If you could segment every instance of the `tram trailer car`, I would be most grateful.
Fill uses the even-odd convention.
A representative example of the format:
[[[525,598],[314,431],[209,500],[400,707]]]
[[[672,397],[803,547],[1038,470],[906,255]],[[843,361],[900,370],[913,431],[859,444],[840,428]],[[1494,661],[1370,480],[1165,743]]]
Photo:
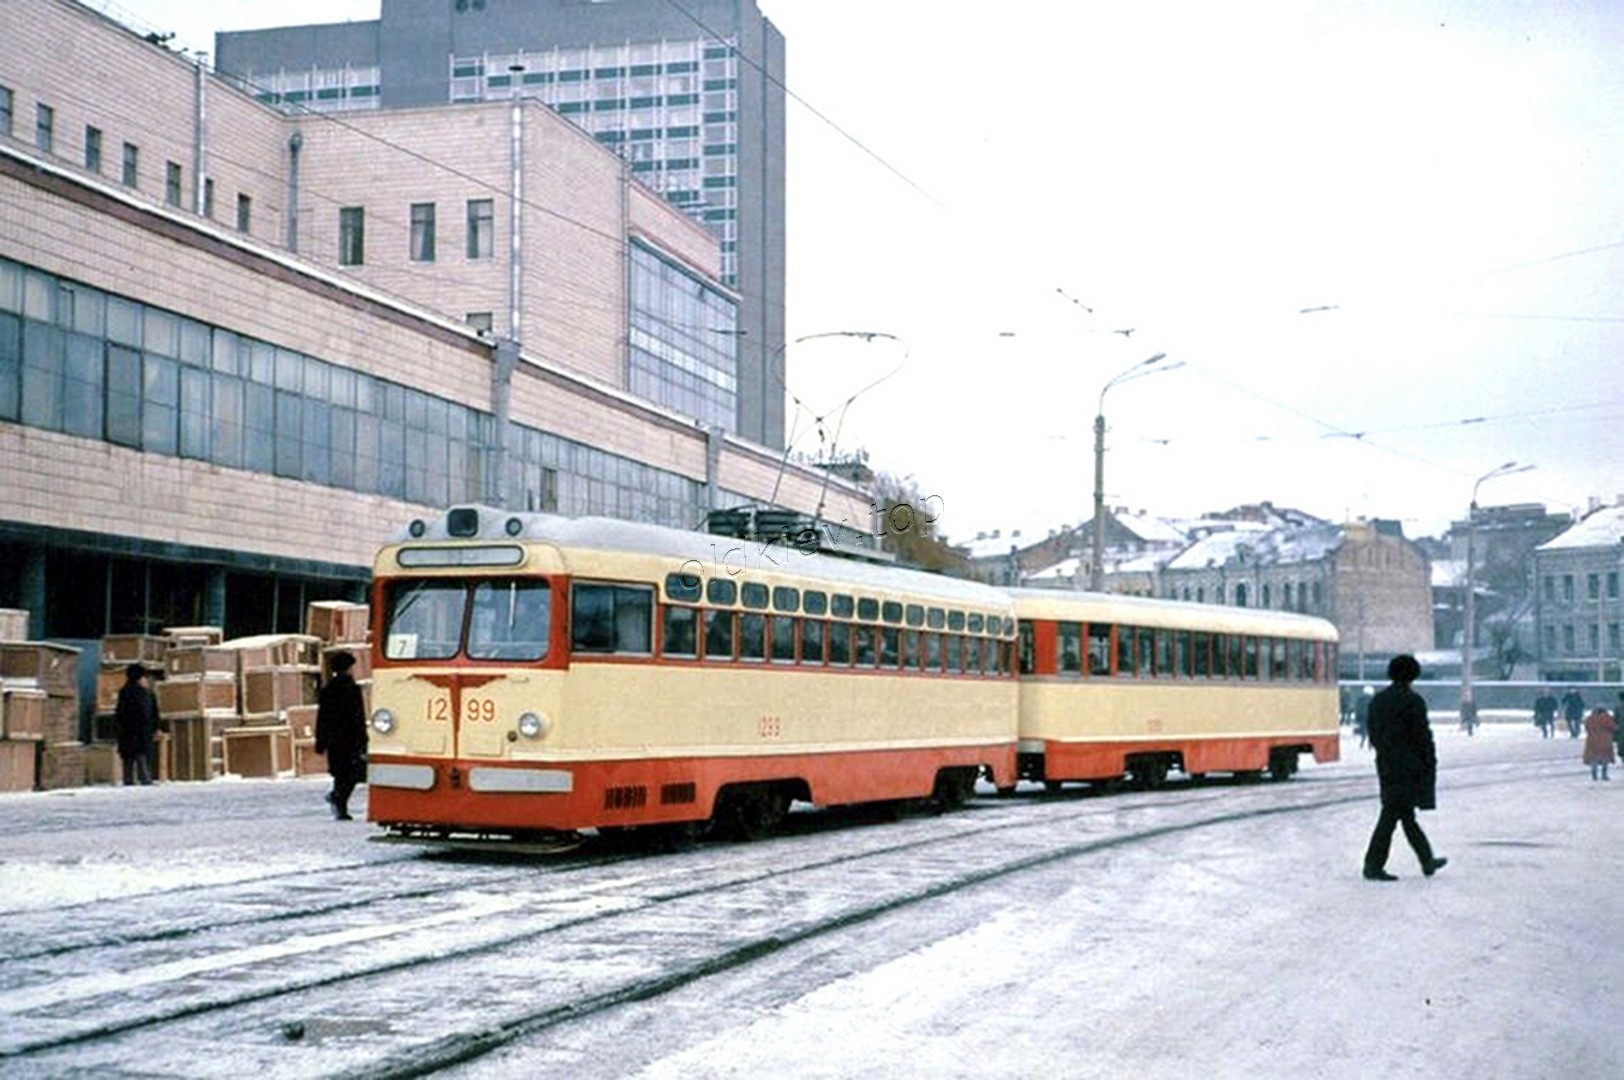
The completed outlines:
[[[770,831],[795,799],[825,806],[930,797],[952,806],[971,795],[978,775],[1007,790],[1016,785],[1015,611],[1009,593],[971,582],[773,545],[614,520],[457,507],[436,518],[415,521],[378,554],[374,568],[369,820],[407,837],[518,836],[652,826],[690,830],[705,824],[744,836]]]
[[[1173,768],[1196,778],[1215,771],[1251,776],[1267,769],[1276,780],[1290,778],[1302,753],[1319,762],[1338,760],[1337,631],[1327,620],[1289,613],[1092,593],[1012,589],[1019,630],[1020,673],[1018,766],[1020,777],[1055,785],[1070,781],[1111,781],[1126,775],[1143,786],[1157,786]]]

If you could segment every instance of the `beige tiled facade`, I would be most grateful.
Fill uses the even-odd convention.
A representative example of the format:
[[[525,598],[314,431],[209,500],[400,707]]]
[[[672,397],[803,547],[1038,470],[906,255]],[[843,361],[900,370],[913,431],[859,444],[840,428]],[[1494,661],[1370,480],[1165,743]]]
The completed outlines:
[[[11,131],[0,131],[0,259],[69,293],[78,286],[194,320],[210,331],[310,358],[323,370],[355,372],[487,418],[493,412],[493,342],[464,324],[466,313],[489,311],[498,335],[507,329],[511,107],[502,103],[290,120],[208,77],[203,91],[206,173],[215,183],[212,221],[194,209],[197,67],[69,0],[8,0],[0,9],[0,86],[10,91]],[[697,522],[706,502],[740,494],[810,511],[822,502],[827,519],[867,524],[869,504],[860,489],[791,467],[780,482],[778,455],[733,438],[718,439],[694,420],[626,393],[627,247],[632,236],[695,273],[715,277],[720,260],[715,240],[628,178],[618,158],[538,104],[524,106],[522,357],[512,381],[511,420],[524,430],[557,438],[572,461],[606,452],[621,501],[585,474],[560,478],[579,491],[559,509],[627,507],[627,489],[659,480],[666,502]],[[0,577],[1,606],[52,605],[61,585],[46,572],[64,548],[116,559],[299,579],[308,595],[356,595],[377,544],[401,523],[431,507],[410,500],[43,428],[21,417],[0,418],[0,548],[16,569]],[[493,258],[469,260],[465,248],[465,207],[475,197],[495,201]],[[436,260],[417,264],[407,258],[411,203],[437,204]],[[365,263],[338,268],[339,207],[366,208]],[[297,254],[286,250],[290,140],[298,134]],[[55,111],[52,152],[34,146],[35,106],[43,101]],[[95,176],[84,167],[85,126],[102,131],[102,166]],[[139,185],[120,183],[121,146],[140,145]],[[165,206],[165,164],[183,166],[182,205]],[[221,586],[206,588],[195,618],[219,617]],[[235,229],[238,194],[252,202],[249,236]],[[476,468],[470,484],[492,487]],[[36,615],[36,634],[53,623]]]

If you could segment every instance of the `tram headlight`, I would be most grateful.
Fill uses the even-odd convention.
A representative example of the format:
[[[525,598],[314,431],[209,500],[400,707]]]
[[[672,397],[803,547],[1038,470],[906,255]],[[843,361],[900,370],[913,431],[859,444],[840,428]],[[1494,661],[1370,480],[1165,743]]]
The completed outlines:
[[[396,726],[396,718],[392,711],[386,708],[378,708],[371,715],[371,726],[378,732],[386,735],[392,732]]]
[[[517,727],[520,734],[530,739],[540,738],[546,731],[546,723],[542,717],[533,712],[525,712],[518,718]]]

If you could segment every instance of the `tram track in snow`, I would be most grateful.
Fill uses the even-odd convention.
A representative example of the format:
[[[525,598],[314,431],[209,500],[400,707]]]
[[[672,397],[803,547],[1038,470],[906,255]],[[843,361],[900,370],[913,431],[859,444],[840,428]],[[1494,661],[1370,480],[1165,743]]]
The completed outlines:
[[[41,972],[39,962],[28,965],[38,979],[5,990],[0,1004],[11,1020],[0,1040],[0,1059],[23,1073],[137,1043],[184,1044],[247,1031],[258,1049],[251,1071],[272,1075],[411,1075],[478,1057],[500,1046],[623,1004],[645,1000],[824,935],[1002,877],[1180,832],[1374,799],[1370,776],[1324,776],[1291,785],[1192,785],[1173,799],[1112,799],[1042,796],[1016,804],[980,799],[959,828],[903,837],[901,825],[875,831],[878,842],[811,861],[793,861],[809,840],[703,849],[689,857],[633,859],[644,873],[627,875],[618,860],[587,861],[538,878],[533,869],[405,891],[389,901],[373,895],[355,903],[375,908],[412,903],[410,911],[374,910],[370,926],[334,926],[317,919],[294,939],[226,942],[243,924],[192,935],[183,956],[166,956],[178,942],[164,939],[144,958],[113,942],[106,958],[89,949],[80,971]],[[349,1040],[331,1032],[306,1042],[285,1035],[291,1023],[309,1023],[320,1033],[327,1017],[354,1014],[356,998],[409,996],[418,982],[429,987],[410,1032],[360,1024]],[[554,973],[539,1001],[512,993],[514,982],[535,989],[532,962]],[[592,959],[621,953],[637,970],[594,975]],[[298,1049],[321,1044],[326,1055],[348,1040],[356,1057],[312,1060]],[[1515,775],[1454,783],[1453,787],[1478,787],[1530,779],[1526,764]],[[1171,822],[1125,827],[1119,818],[1142,811],[1175,818]],[[809,899],[836,896],[854,879],[863,885],[823,911]],[[457,906],[425,916],[420,900],[436,895]],[[472,1023],[448,997],[466,1001],[486,1003]],[[432,943],[449,927],[461,943],[450,950]],[[740,917],[707,923],[706,912],[718,906]],[[101,971],[103,958],[126,965],[116,977]],[[831,834],[838,843],[866,834],[843,828]],[[563,955],[588,958],[573,977]],[[1252,793],[1267,796],[1267,805],[1237,805]],[[450,1032],[425,1041],[423,1031]],[[148,1060],[145,1048],[128,1060]],[[496,974],[518,963],[519,973]]]

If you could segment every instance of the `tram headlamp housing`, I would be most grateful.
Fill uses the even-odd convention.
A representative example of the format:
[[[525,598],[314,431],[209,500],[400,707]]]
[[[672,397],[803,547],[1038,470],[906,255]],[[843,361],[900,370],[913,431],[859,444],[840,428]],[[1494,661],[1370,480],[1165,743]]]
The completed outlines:
[[[520,734],[530,739],[538,739],[545,733],[546,724],[542,717],[535,713],[527,711],[518,718],[517,727]]]
[[[396,728],[396,718],[392,711],[386,708],[378,708],[372,713],[371,722],[373,729],[381,734],[390,734]]]
[[[509,517],[505,524],[505,531],[508,536],[513,537],[518,537],[523,530],[524,525],[522,520],[517,517]]]
[[[426,533],[426,523],[420,519],[414,519],[409,526],[409,533],[414,538],[420,538]]]

